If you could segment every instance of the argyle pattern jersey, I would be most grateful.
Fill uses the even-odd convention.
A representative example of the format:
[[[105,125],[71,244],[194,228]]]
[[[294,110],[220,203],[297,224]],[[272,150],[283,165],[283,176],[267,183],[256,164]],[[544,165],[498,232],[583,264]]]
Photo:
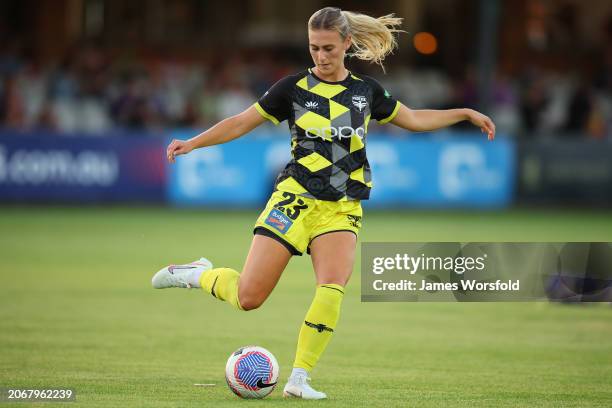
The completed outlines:
[[[393,119],[398,112],[400,104],[385,91],[378,82],[371,78],[350,73],[344,80],[337,82],[327,82],[316,77],[311,71],[307,70],[300,73],[283,78],[265,93],[254,106],[262,116],[277,124],[287,119],[291,135],[292,159],[278,176],[274,190],[287,191],[310,198],[332,201],[368,199],[372,184],[370,167],[367,160],[365,147],[368,124],[372,118],[383,124]]]

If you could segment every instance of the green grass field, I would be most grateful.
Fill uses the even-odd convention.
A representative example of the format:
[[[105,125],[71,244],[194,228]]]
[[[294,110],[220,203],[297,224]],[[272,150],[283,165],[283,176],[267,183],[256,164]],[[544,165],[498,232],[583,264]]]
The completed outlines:
[[[145,407],[260,406],[322,406],[507,407],[612,406],[612,307],[606,304],[571,306],[543,303],[360,303],[359,264],[345,296],[340,323],[328,350],[313,373],[313,386],[328,393],[329,400],[315,402],[283,400],[282,387],[291,366],[298,329],[314,292],[314,277],[308,257],[294,258],[267,303],[255,312],[241,312],[196,290],[155,291],[149,287],[152,274],[167,263],[190,261],[204,254],[217,264],[240,268],[248,247],[256,212],[183,211],[160,208],[116,208],[0,207],[0,387],[73,387],[78,401],[64,406]],[[362,241],[612,241],[612,213],[535,210],[505,212],[366,212]],[[230,392],[224,382],[224,366],[229,353],[248,343],[264,346],[274,352],[281,366],[281,383],[269,398],[258,401],[241,401]],[[216,383],[215,387],[197,388],[193,383]]]

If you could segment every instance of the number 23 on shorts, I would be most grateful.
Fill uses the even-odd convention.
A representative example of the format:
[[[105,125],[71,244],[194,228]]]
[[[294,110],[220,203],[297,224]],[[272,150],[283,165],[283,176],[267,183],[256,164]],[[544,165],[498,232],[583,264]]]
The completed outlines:
[[[295,221],[299,216],[302,210],[308,209],[308,206],[305,201],[301,198],[297,198],[296,194],[288,192],[282,192],[282,196],[284,199],[275,204],[274,203],[274,207],[283,212],[291,219]]]
[[[276,191],[271,197],[264,211],[265,217],[261,222],[273,228],[282,234],[286,234],[295,222],[299,221],[298,218],[308,212],[309,206],[305,200],[293,193],[281,191]]]

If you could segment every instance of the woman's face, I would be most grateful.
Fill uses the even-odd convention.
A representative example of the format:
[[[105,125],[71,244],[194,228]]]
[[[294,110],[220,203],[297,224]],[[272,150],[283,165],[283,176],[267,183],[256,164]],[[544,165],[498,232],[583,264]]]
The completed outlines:
[[[332,75],[344,67],[344,60],[345,54],[350,46],[351,42],[350,36],[343,40],[341,36],[337,31],[331,30],[308,30],[310,53],[314,63],[320,73],[324,75]]]

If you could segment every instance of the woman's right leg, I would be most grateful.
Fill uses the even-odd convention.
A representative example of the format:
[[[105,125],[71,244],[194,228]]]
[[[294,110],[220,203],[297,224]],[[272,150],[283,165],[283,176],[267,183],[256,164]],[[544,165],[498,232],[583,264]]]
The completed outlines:
[[[262,305],[275,287],[292,255],[284,245],[269,237],[262,235],[254,235],[252,243],[241,274],[230,268],[215,268],[204,272],[200,278],[200,284],[203,290],[211,294],[218,299],[223,300],[242,310],[253,310]]]

